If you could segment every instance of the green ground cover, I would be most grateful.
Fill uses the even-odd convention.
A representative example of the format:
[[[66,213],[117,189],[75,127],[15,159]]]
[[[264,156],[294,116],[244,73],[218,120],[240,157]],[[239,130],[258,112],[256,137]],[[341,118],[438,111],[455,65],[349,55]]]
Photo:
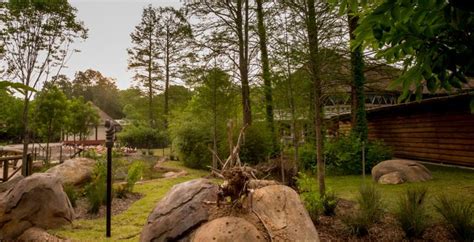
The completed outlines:
[[[189,175],[184,177],[173,179],[158,179],[135,185],[135,191],[144,194],[143,198],[133,203],[127,211],[113,217],[112,222],[112,236],[111,241],[124,240],[137,241],[148,216],[156,204],[173,185],[207,175],[206,171],[197,170],[186,168],[179,162],[166,162],[166,166],[182,169],[187,171]],[[396,185],[382,185],[376,184],[375,186],[381,190],[388,212],[393,211],[400,196],[408,187],[415,186],[424,186],[428,187],[429,193],[428,203],[432,203],[438,195],[445,194],[462,198],[462,199],[474,201],[474,171],[470,170],[448,167],[444,167],[428,165],[427,167],[432,171],[433,176],[433,180],[423,183],[419,183]],[[68,238],[74,241],[105,241],[105,218],[91,220],[75,220],[71,226],[67,226],[60,229],[48,231],[51,233],[63,238]],[[345,199],[354,200],[360,186],[363,182],[361,176],[328,176],[326,181],[329,189],[335,192],[337,196]],[[373,183],[369,174],[364,181],[367,183]],[[435,214],[431,205],[430,207],[430,213]]]
[[[204,176],[208,174],[206,171],[202,171],[185,168],[179,162],[167,162],[166,166],[178,168],[188,171],[188,176],[172,179],[159,179],[147,181],[141,184],[135,184],[134,192],[144,194],[144,197],[132,204],[128,210],[118,215],[112,217],[112,237],[108,240],[112,241],[123,240],[138,241],[140,233],[144,225],[149,214],[153,209],[158,201],[170,190],[173,185]],[[62,238],[67,238],[76,241],[105,241],[105,218],[90,220],[75,220],[71,226],[66,226],[60,229],[49,231],[50,233]]]

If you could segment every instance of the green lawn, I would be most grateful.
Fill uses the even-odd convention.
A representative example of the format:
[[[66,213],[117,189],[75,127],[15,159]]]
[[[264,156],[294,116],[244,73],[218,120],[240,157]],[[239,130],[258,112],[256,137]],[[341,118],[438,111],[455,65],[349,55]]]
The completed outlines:
[[[121,214],[113,217],[112,222],[112,241],[121,240],[128,240],[137,241],[148,216],[158,202],[173,185],[189,180],[207,175],[206,171],[195,170],[183,167],[181,163],[177,162],[167,162],[166,166],[178,168],[188,171],[188,176],[175,179],[160,179],[149,181],[143,184],[136,184],[135,191],[145,195],[143,198],[133,204],[128,210]],[[433,176],[433,180],[423,183],[419,183],[396,185],[376,185],[382,192],[384,201],[386,202],[388,210],[393,210],[400,195],[409,187],[422,185],[428,187],[429,191],[429,202],[434,201],[435,197],[441,194],[447,194],[474,201],[474,171],[448,167],[432,166],[427,166],[432,172]],[[67,226],[60,229],[48,231],[51,233],[63,238],[68,238],[73,240],[88,241],[101,241],[105,240],[105,219],[96,219],[94,220],[78,220],[74,221],[72,226]],[[355,200],[359,187],[362,183],[362,176],[327,176],[327,187],[336,193],[339,197],[351,200]],[[373,183],[369,174],[364,182],[369,183]]]
[[[431,213],[435,214],[432,205],[440,194],[447,194],[451,197],[456,197],[465,200],[474,201],[474,170],[463,169],[451,167],[447,167],[430,165],[425,165],[432,173],[433,179],[423,183],[409,183],[397,185],[381,185],[373,182],[369,173],[365,180],[366,183],[373,184],[381,191],[383,199],[387,206],[388,211],[393,211],[401,195],[405,192],[407,188],[417,186],[424,186],[428,188],[428,201]],[[362,176],[329,176],[326,180],[327,186],[330,190],[335,192],[337,196],[345,199],[354,200],[363,181]]]
[[[122,240],[126,240],[137,241],[148,216],[158,202],[173,185],[204,176],[208,174],[206,171],[202,171],[185,168],[178,162],[167,162],[166,166],[179,168],[188,171],[189,175],[184,177],[173,179],[160,179],[148,181],[142,184],[136,184],[134,191],[146,195],[141,199],[132,204],[128,210],[118,215],[112,217],[112,236],[111,241]],[[105,241],[105,218],[90,220],[75,220],[71,226],[67,226],[60,229],[48,231],[52,234],[75,241]]]

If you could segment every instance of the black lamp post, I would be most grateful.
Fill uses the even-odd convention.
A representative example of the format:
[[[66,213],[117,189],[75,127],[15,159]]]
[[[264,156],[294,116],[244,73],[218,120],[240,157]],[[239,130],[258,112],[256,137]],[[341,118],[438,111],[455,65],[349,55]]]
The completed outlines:
[[[106,137],[107,159],[107,189],[106,212],[106,237],[111,237],[111,212],[112,190],[112,149],[114,145],[115,138],[115,133],[121,131],[122,127],[117,123],[111,120],[106,120],[105,125],[106,129]]]

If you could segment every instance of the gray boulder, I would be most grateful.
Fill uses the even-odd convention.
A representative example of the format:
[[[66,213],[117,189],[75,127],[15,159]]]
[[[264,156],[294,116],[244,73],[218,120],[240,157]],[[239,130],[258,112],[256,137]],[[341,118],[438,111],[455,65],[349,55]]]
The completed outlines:
[[[52,228],[56,228],[64,224],[72,223],[73,215],[73,209],[60,181],[57,177],[51,174],[43,173],[36,173],[19,181],[9,190],[1,195],[0,200],[0,240],[11,240],[16,238],[29,228],[36,227],[47,229]]]
[[[20,173],[17,173],[11,178],[7,181],[2,183],[0,183],[0,194],[4,192],[5,192],[11,188],[21,180],[24,178]]]
[[[426,181],[432,179],[431,173],[426,167],[419,163],[415,161],[407,160],[388,160],[381,162],[372,168],[372,176],[374,180],[382,184],[399,184],[405,182],[421,182]]]
[[[55,175],[59,178],[63,184],[79,185],[85,183],[91,178],[96,161],[91,159],[85,158],[76,158],[67,160],[62,163],[47,170],[46,173],[50,173]]]
[[[175,185],[165,196],[162,200],[158,202],[155,208],[149,216],[146,224],[141,234],[140,241],[174,241],[187,236],[199,225],[208,221],[210,205],[206,205],[205,201],[217,201],[218,186],[205,179],[197,179]]]

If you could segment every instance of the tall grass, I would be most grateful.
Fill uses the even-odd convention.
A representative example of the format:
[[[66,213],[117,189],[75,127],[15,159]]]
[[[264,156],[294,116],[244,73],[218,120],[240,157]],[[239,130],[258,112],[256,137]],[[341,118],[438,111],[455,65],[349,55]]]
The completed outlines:
[[[437,200],[435,204],[435,208],[438,213],[441,214],[454,233],[453,233],[456,238],[461,241],[474,241],[474,202],[465,201],[451,198],[449,198],[445,195],[441,195]]]
[[[429,218],[427,214],[426,201],[428,189],[424,187],[417,187],[415,188],[409,188],[399,201],[395,216],[401,227],[405,233],[407,238],[417,238],[421,237],[428,226],[428,222]]]
[[[380,220],[384,212],[384,205],[382,199],[381,193],[376,189],[374,185],[364,185],[360,187],[358,197],[357,195],[358,210],[352,214],[342,219],[343,223],[347,226],[351,233],[360,236],[367,234],[370,227],[372,225]]]

